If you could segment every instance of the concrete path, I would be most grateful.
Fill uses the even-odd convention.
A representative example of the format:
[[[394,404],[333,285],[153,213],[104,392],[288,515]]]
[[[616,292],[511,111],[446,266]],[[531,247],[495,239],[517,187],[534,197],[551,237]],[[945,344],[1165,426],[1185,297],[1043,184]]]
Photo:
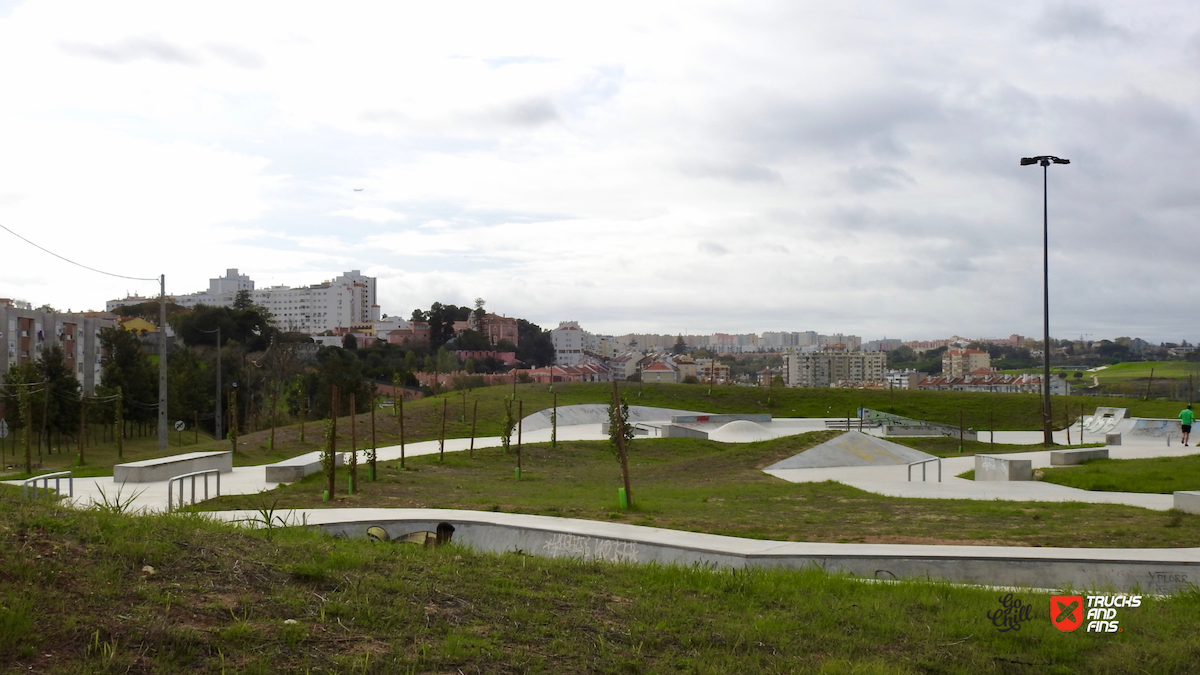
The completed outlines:
[[[381,526],[393,542],[412,532],[433,532],[443,523],[453,526],[452,542],[488,553],[521,552],[532,555],[625,563],[653,563],[735,568],[759,567],[790,568],[816,567],[831,572],[884,580],[914,578],[996,586],[1091,589],[1163,594],[1185,590],[1200,578],[1200,549],[1103,549],[780,542],[739,538],[607,522],[507,513],[429,509],[309,509],[272,513],[279,524],[319,526],[334,537],[364,538],[368,527]],[[258,514],[242,511],[211,512],[213,518],[253,525]]]

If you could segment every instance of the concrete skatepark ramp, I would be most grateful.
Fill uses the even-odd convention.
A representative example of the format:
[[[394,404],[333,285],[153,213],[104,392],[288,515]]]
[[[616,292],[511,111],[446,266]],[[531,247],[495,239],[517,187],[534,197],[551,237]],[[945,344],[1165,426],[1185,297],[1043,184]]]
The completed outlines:
[[[867,466],[906,465],[910,463],[933,458],[934,456],[917,450],[856,431],[848,431],[840,436],[770,466],[766,470],[796,469]]]
[[[1167,438],[1181,438],[1181,422],[1177,419],[1149,418],[1130,417],[1127,408],[1097,407],[1094,414],[1083,418],[1083,429],[1085,433],[1098,435],[1117,434],[1128,437]]]
[[[1089,417],[1085,417],[1083,421],[1085,432],[1098,434],[1117,433],[1114,429],[1121,421],[1129,418],[1128,408],[1097,407],[1093,415]]]
[[[707,434],[710,440],[729,443],[738,443],[768,440],[774,437],[769,431],[759,424],[746,420],[737,420],[726,424]]]
[[[560,406],[557,410],[557,423],[559,427],[592,424],[600,424],[608,422],[608,404],[582,404],[580,405]],[[685,416],[704,415],[699,412],[642,406],[629,405],[629,420],[631,424],[653,421],[666,422],[677,416]],[[551,417],[552,409],[545,409],[527,416],[521,422],[525,432],[551,428]]]

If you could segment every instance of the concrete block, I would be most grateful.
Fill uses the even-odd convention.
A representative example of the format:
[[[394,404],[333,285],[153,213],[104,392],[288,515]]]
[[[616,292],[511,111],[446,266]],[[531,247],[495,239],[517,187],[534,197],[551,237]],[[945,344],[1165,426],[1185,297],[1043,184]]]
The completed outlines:
[[[662,427],[662,436],[668,438],[688,438],[709,439],[708,433],[704,431],[674,424],[669,424]]]
[[[1121,433],[1110,433],[1106,435],[1106,445],[1112,446],[1114,445],[1118,446],[1122,444],[1121,441]]]
[[[1082,449],[1063,450],[1051,451],[1051,466],[1057,466],[1076,465],[1088,461],[1096,459],[1109,459],[1109,452],[1107,448],[1086,448]]]
[[[220,451],[216,452],[197,452],[114,465],[114,483],[139,483],[165,481],[176,476],[194,472],[215,469],[223,473],[232,472],[232,451]]]
[[[322,471],[321,457],[323,453],[319,450],[265,466],[265,481],[280,483],[298,481],[305,477]],[[344,453],[334,453],[335,467],[344,466]]]
[[[1200,491],[1176,491],[1174,494],[1174,508],[1189,513],[1196,514],[1200,514]]]
[[[1016,459],[1003,456],[987,455],[975,455],[975,481],[1032,481],[1032,461],[1028,459]]]

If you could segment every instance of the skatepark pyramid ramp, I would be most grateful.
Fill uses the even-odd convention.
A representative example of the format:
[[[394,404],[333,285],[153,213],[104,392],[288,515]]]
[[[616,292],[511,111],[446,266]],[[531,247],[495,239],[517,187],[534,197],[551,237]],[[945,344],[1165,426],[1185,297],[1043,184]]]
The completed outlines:
[[[861,466],[907,465],[912,462],[930,459],[935,456],[917,450],[856,431],[849,431],[831,440],[769,466],[766,470],[819,468]]]

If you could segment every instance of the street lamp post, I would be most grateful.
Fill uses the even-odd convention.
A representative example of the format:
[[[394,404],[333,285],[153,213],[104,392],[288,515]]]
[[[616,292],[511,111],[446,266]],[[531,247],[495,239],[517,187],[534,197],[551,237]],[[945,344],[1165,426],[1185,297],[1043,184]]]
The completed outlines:
[[[1044,359],[1043,382],[1043,420],[1044,444],[1050,447],[1053,443],[1051,423],[1052,417],[1050,397],[1050,352],[1049,319],[1048,264],[1048,167],[1051,164],[1069,164],[1071,160],[1050,156],[1022,157],[1019,163],[1023,166],[1038,164],[1043,167],[1044,189],[1043,209],[1044,213],[1043,244],[1044,282]]]

